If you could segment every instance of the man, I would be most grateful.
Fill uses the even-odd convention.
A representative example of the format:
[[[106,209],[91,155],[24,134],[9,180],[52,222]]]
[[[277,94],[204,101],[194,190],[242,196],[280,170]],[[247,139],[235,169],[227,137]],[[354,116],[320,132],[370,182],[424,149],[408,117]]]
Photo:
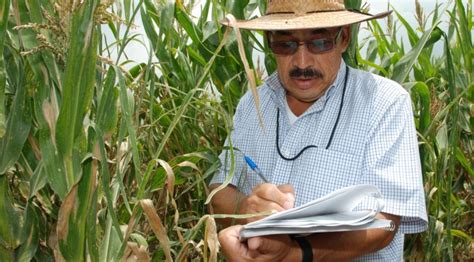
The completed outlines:
[[[238,237],[240,226],[233,226],[223,230],[219,236],[223,252],[229,261],[341,261],[358,259],[364,261],[402,261],[404,234],[421,232],[426,229],[427,220],[416,135],[412,113],[410,96],[400,85],[388,79],[347,67],[341,57],[350,43],[350,25],[375,18],[385,17],[388,13],[372,16],[367,14],[345,10],[343,0],[269,0],[267,15],[253,20],[234,22],[237,27],[265,31],[267,40],[276,59],[277,69],[258,90],[264,127],[260,129],[258,114],[252,95],[248,93],[241,98],[234,117],[234,128],[230,140],[235,150],[235,166],[231,182],[213,197],[212,202],[215,213],[240,214],[252,214],[268,211],[282,211],[318,198],[340,188],[356,184],[371,184],[378,187],[384,197],[385,207],[377,217],[391,220],[398,226],[394,232],[379,229],[345,232],[313,234],[302,238],[296,238],[285,235],[252,238],[245,242],[240,242]],[[231,168],[229,151],[221,154],[222,168],[211,182],[211,189],[215,189],[229,177]],[[265,179],[261,178],[245,166],[243,155],[251,157],[259,166]],[[244,224],[257,218],[249,218],[237,221]],[[221,222],[228,224],[229,220]]]

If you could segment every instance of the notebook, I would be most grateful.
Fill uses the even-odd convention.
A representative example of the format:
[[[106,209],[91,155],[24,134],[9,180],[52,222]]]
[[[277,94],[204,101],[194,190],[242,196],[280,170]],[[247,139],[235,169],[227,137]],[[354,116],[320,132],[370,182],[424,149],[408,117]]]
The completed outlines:
[[[389,220],[375,218],[376,216],[384,207],[383,200],[380,191],[374,185],[354,185],[337,190],[327,195],[297,207],[273,214],[260,220],[249,223],[243,226],[240,232],[240,237],[242,241],[251,237],[280,234],[293,234],[306,235],[314,233],[348,231],[371,229],[378,228],[388,230],[394,230],[395,226],[393,222]],[[370,202],[375,204],[369,209],[356,209],[363,202]]]

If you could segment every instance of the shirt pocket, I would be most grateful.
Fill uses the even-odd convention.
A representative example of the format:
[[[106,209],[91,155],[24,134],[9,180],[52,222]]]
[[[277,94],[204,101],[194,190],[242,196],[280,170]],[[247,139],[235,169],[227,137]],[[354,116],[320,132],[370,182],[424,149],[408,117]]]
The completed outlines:
[[[296,207],[307,202],[321,197],[335,190],[352,185],[356,184],[360,181],[361,173],[361,156],[336,151],[317,148],[309,150],[303,154],[296,164],[296,171],[290,180],[290,184],[294,185],[296,198]]]

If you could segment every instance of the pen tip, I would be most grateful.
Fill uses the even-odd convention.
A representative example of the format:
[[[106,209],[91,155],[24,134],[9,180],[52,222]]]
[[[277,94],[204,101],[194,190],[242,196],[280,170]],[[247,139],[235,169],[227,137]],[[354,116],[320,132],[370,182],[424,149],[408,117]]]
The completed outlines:
[[[244,158],[247,164],[253,169],[257,166],[256,165],[250,157],[246,156],[244,156]]]
[[[245,161],[248,163],[252,162],[252,161],[248,156],[244,156]]]

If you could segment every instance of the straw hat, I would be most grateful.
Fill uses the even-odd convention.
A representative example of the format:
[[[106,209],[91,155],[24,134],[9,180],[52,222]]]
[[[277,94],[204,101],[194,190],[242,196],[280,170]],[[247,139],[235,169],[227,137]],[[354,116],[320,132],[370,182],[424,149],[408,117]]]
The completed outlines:
[[[264,16],[250,20],[241,20],[231,21],[227,20],[221,21],[223,25],[234,26],[245,29],[264,30],[285,30],[308,29],[327,28],[344,26],[379,18],[389,15],[391,11],[381,13],[374,15],[345,9],[344,0],[268,0],[267,13]]]

